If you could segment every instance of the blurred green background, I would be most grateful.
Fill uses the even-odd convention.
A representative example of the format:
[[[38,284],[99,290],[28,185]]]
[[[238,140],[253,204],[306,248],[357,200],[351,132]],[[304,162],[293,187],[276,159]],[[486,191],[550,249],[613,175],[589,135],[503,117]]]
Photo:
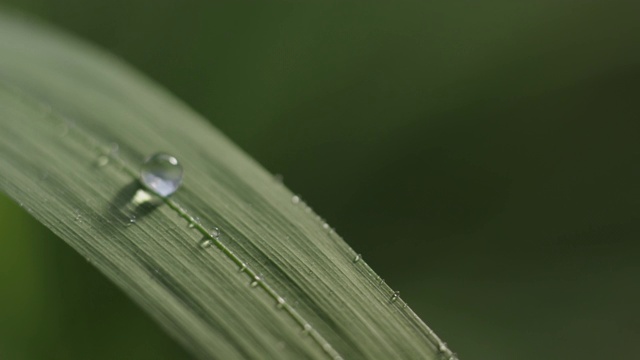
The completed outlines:
[[[154,79],[205,116],[271,172],[283,175],[285,184],[311,204],[460,356],[464,359],[635,359],[640,351],[640,141],[640,1],[449,1],[368,3],[317,2],[301,5],[285,2],[126,1],[48,0],[0,0],[0,4],[29,13],[107,49]],[[0,200],[0,359],[176,359],[189,358],[144,313],[79,256],[5,197]]]

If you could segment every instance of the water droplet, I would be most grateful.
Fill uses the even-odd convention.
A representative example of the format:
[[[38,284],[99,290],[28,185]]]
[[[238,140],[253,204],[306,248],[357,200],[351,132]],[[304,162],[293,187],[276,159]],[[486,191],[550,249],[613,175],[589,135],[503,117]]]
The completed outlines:
[[[254,276],[254,279],[250,284],[251,287],[257,287],[259,283],[261,280],[262,279],[258,276]]]
[[[189,229],[190,228],[194,228],[195,226],[195,224],[191,222],[188,224]]]
[[[183,176],[183,169],[176,158],[170,155],[163,153],[156,153],[145,160],[140,171],[140,180],[143,185],[161,197],[166,197],[172,195],[178,189],[182,182]]]
[[[291,200],[294,205],[296,205],[300,203],[300,197],[296,195],[294,195]]]
[[[247,269],[247,265],[244,263],[242,263],[239,269],[239,272],[243,272]]]
[[[280,297],[278,297],[277,300],[277,304],[276,306],[280,309],[284,307],[285,303],[285,302],[284,298]]]
[[[136,218],[133,214],[132,216],[130,216],[128,223],[127,223],[124,225],[128,227],[136,223]]]
[[[96,162],[97,166],[102,167],[106,166],[109,162],[109,157],[105,155],[100,155],[102,156],[99,156]]]
[[[444,342],[439,345],[439,351],[442,353],[448,352],[448,348],[446,342],[445,344]]]
[[[393,302],[397,301],[399,297],[400,293],[399,291],[395,291],[391,297],[390,301]]]
[[[210,235],[214,238],[218,239],[219,238],[221,234],[219,228],[215,227],[210,231]]]
[[[325,230],[329,230],[330,228],[329,224],[325,222],[324,224],[323,222],[323,227]]]
[[[308,333],[312,330],[312,327],[309,323],[305,323],[303,326],[303,333],[307,334]]]
[[[205,238],[201,240],[200,245],[203,248],[207,248],[211,246],[212,245],[212,241],[210,239],[206,238]]]
[[[355,263],[359,262],[362,258],[361,254],[358,254],[354,257],[353,262]]]

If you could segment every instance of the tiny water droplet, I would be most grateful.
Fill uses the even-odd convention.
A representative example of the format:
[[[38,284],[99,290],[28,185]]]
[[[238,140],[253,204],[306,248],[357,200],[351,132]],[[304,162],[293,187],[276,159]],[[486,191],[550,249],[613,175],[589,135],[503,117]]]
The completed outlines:
[[[140,171],[140,180],[143,185],[161,197],[167,197],[175,193],[182,183],[183,175],[183,168],[175,157],[164,153],[156,153],[145,160]]]
[[[443,342],[439,346],[439,351],[442,353],[444,353],[448,351],[448,349],[447,344]]]
[[[329,224],[325,222],[324,224],[323,222],[323,227],[325,230],[329,230],[330,228]]]
[[[128,227],[136,223],[136,217],[132,215],[133,216],[130,216],[128,223],[125,224],[127,225],[124,225]]]
[[[96,162],[97,166],[102,167],[106,166],[109,162],[109,157],[105,155],[100,155],[102,156],[99,156]]]
[[[300,197],[296,195],[294,195],[291,200],[291,202],[295,205],[299,204],[300,202]]]
[[[262,279],[258,276],[255,276],[253,281],[250,284],[251,287],[257,287],[259,283],[261,280]]]
[[[205,238],[201,240],[200,245],[203,248],[207,248],[211,246],[212,245],[212,241],[210,239],[206,238]]]
[[[247,265],[244,263],[242,263],[239,269],[239,272],[243,272],[247,269]]]
[[[391,297],[391,302],[394,302],[398,300],[400,293],[399,291],[395,291]]]
[[[354,257],[353,262],[355,263],[359,262],[362,258],[361,254],[358,254]]]
[[[191,222],[188,224],[189,229],[190,228],[194,228],[195,226],[195,224]]]
[[[214,238],[218,239],[219,238],[221,234],[219,228],[215,227],[210,231],[210,235]]]
[[[280,297],[278,297],[277,300],[277,304],[276,306],[281,309],[282,308],[284,307],[285,302],[284,298]]]
[[[312,327],[309,323],[305,323],[303,326],[303,333],[307,334],[308,333],[312,330]]]

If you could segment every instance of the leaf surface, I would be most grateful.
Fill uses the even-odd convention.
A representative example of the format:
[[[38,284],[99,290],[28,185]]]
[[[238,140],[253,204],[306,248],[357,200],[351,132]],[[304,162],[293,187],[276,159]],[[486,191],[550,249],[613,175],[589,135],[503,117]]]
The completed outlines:
[[[454,357],[444,344],[325,222],[296,196],[187,106],[113,57],[51,29],[16,16],[3,14],[0,21],[0,188],[109,277],[198,358],[242,358],[359,358],[382,359],[401,358],[434,359]],[[175,155],[186,169],[182,188],[170,199],[146,201],[137,177],[138,168],[146,156],[160,151]]]

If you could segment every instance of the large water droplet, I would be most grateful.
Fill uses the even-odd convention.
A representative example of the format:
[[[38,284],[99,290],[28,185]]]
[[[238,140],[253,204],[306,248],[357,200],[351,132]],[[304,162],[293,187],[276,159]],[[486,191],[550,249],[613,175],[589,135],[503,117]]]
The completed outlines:
[[[175,157],[164,153],[157,153],[147,158],[141,168],[140,175],[140,179],[143,185],[161,197],[166,197],[171,195],[178,189],[181,184],[183,176],[183,169]]]

